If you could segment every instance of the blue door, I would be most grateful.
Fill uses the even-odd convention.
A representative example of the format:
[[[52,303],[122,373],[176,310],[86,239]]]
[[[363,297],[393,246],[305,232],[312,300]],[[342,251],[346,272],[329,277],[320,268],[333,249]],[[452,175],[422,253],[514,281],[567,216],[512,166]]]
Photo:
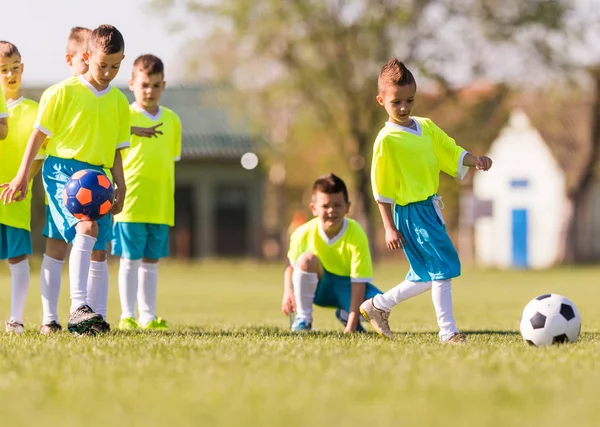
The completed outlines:
[[[527,268],[528,264],[527,236],[528,232],[527,215],[527,209],[513,209],[512,214],[512,263],[514,268]]]

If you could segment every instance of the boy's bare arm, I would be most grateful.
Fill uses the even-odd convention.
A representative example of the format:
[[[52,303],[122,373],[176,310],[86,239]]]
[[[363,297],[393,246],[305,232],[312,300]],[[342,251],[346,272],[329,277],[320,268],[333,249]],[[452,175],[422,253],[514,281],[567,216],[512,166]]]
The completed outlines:
[[[351,289],[351,293],[350,308],[349,315],[346,327],[343,333],[348,333],[355,332],[358,325],[359,319],[359,308],[365,297],[366,283],[362,282],[358,282],[356,283],[352,283]]]
[[[32,165],[29,172],[28,181],[30,181],[38,174],[42,167],[44,162],[44,160],[35,160]]]
[[[131,134],[142,137],[158,137],[158,135],[162,135],[163,133],[162,131],[157,129],[158,128],[164,123],[160,123],[156,125],[148,128],[140,127],[136,127],[132,126],[130,129]]]
[[[475,167],[479,170],[488,171],[492,166],[492,159],[486,156],[482,156],[476,157],[469,153],[466,153],[463,159],[463,165],[470,167]]]
[[[123,167],[122,158],[120,150],[116,150],[115,155],[113,167],[111,168],[111,172],[113,179],[115,190],[115,200],[111,212],[114,216],[115,215],[121,212],[123,208],[124,200],[126,193],[126,188]]]
[[[292,278],[293,272],[293,268],[288,260],[284,273],[284,288],[282,304],[282,312],[288,316],[291,312],[296,312],[296,305],[293,290]]]
[[[389,249],[394,250],[402,248],[400,244],[405,245],[406,243],[404,236],[399,232],[394,224],[392,210],[392,205],[388,203],[377,201],[380,212],[383,222],[385,231],[386,245]]]
[[[8,133],[8,122],[6,118],[1,118],[0,121],[0,140],[4,140],[7,137]]]

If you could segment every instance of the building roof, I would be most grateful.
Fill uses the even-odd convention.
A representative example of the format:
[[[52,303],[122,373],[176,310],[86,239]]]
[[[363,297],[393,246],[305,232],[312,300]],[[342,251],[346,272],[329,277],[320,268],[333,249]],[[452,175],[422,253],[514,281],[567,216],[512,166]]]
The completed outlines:
[[[244,153],[256,151],[259,143],[259,138],[249,132],[248,127],[241,119],[236,120],[235,116],[227,106],[227,95],[230,91],[226,86],[212,85],[193,85],[167,86],[161,99],[161,104],[173,110],[180,116],[182,123],[182,158],[208,158],[231,159],[239,159]],[[23,88],[23,95],[32,99],[39,100],[44,88]],[[120,88],[132,103],[133,95],[127,88]]]

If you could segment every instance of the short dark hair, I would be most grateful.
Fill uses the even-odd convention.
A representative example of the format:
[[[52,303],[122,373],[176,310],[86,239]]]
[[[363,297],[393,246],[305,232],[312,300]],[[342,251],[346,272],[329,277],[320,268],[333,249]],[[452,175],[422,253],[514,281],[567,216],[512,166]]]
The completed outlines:
[[[331,194],[342,193],[344,197],[345,202],[348,203],[349,199],[348,193],[346,185],[343,180],[331,172],[330,174],[319,177],[314,183],[313,186],[312,193],[320,192],[326,194]]]
[[[414,84],[416,88],[416,82],[414,77],[410,70],[406,67],[404,63],[395,58],[393,58],[382,67],[378,80],[378,93],[381,94],[387,87],[394,86],[405,86]]]
[[[164,66],[162,60],[156,56],[151,54],[145,54],[140,56],[134,61],[133,68],[133,75],[135,76],[136,71],[140,71],[145,73],[148,75],[161,74],[164,79]]]
[[[117,28],[111,25],[101,25],[92,31],[89,37],[89,46],[88,51],[97,50],[105,54],[114,54],[120,52],[124,52],[125,45],[123,36]]]
[[[75,55],[79,50],[86,51],[87,49],[87,43],[92,30],[87,28],[83,27],[76,26],[71,28],[67,43],[67,48],[66,50],[68,54]]]
[[[6,41],[0,41],[0,57],[9,57],[15,54],[16,54],[20,57],[22,56],[21,55],[17,47],[13,43]]]

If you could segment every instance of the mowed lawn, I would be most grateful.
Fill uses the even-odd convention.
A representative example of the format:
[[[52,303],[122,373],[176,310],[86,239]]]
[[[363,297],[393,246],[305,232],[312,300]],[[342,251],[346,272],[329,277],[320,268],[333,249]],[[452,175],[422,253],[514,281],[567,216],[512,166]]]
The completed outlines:
[[[0,426],[145,426],[504,426],[598,426],[598,391],[600,387],[600,268],[561,268],[542,272],[488,271],[466,268],[462,277],[454,282],[454,305],[459,327],[468,334],[468,344],[459,348],[439,345],[434,313],[428,293],[396,307],[390,320],[396,337],[387,342],[371,331],[360,336],[344,336],[332,310],[316,309],[314,326],[319,332],[298,336],[288,333],[289,320],[280,313],[282,265],[243,262],[163,263],[160,270],[159,313],[173,325],[168,333],[112,333],[106,336],[77,338],[65,333],[48,337],[38,335],[41,314],[38,273],[40,260],[33,260],[33,278],[26,311],[26,334],[15,337],[0,332]],[[521,310],[534,296],[550,292],[564,294],[578,306],[584,323],[579,343],[543,349],[527,347],[518,333]],[[376,267],[375,282],[384,291],[403,279],[407,265],[386,263]],[[10,300],[8,267],[4,266],[0,271],[0,319],[8,318]],[[120,310],[116,283],[117,263],[112,261],[109,321],[116,327]],[[65,327],[68,309],[68,279],[64,275],[60,309],[62,323]]]

